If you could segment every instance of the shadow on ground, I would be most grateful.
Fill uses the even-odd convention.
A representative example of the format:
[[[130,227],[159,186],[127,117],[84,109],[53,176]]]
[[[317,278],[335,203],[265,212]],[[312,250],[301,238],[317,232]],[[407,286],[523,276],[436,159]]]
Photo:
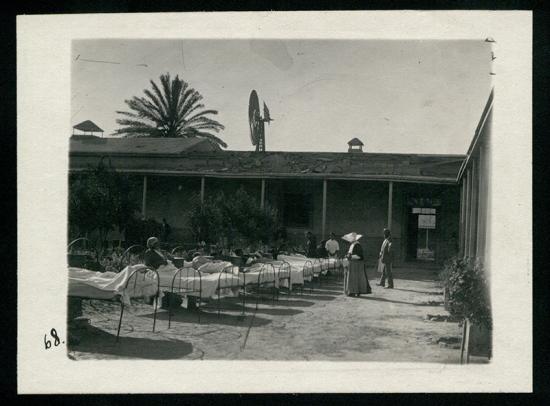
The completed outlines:
[[[274,306],[278,306],[299,307],[308,307],[314,305],[315,303],[311,301],[305,300],[288,298],[287,296],[281,296],[279,301],[275,302]]]
[[[303,313],[303,311],[298,309],[270,307],[271,308],[259,307],[256,309],[254,304],[250,302],[250,306],[245,306],[244,309],[246,315],[250,315],[255,312],[257,314],[265,314],[279,316],[290,316],[298,314]],[[242,312],[243,308],[242,304],[230,303],[220,303],[220,318],[223,311],[229,311]],[[203,310],[212,311],[217,313],[217,308],[214,305],[210,306],[202,307]],[[269,306],[274,306],[280,304],[281,300],[275,303],[269,302]]]
[[[116,342],[116,335],[107,332],[98,328],[89,325],[86,329],[81,330],[78,334],[80,341],[78,345],[73,344],[67,349],[70,351],[76,351],[86,353],[92,353],[122,357],[164,360],[182,358],[192,353],[193,349],[192,344],[182,341],[168,341],[124,336],[120,336],[118,342]],[[143,351],[145,347],[148,351]],[[69,358],[73,359],[70,355]]]
[[[319,301],[329,301],[333,300],[338,296],[334,295],[335,296],[329,295],[319,295],[314,293],[316,292],[310,293],[304,291],[304,293],[305,294],[297,296],[299,297],[310,300]],[[342,292],[340,292],[339,295],[342,295]]]
[[[392,300],[379,297],[367,296],[360,296],[359,299],[363,299],[377,301],[388,302],[400,304],[404,304],[416,306],[437,306],[442,305],[442,302],[435,302],[437,301],[429,302],[409,302],[396,300]]]
[[[408,292],[423,294],[430,295],[443,295],[443,292],[441,291],[427,291],[408,289],[398,288],[394,288],[394,290]]]
[[[254,309],[247,309],[246,315],[237,314],[237,315],[225,313],[221,310],[219,317],[216,309],[210,307],[207,311],[201,310],[200,317],[200,324],[209,325],[213,325],[213,324],[234,326],[240,324],[250,323],[250,321],[253,317],[254,326],[264,326],[270,324],[272,320],[264,318],[258,316],[254,316]],[[181,323],[198,324],[198,315],[197,311],[189,311],[183,308],[172,311],[171,323]],[[168,326],[168,312],[163,312],[158,314],[157,315],[157,322],[162,320],[162,324]],[[153,318],[153,313],[140,315],[137,317],[146,318]]]

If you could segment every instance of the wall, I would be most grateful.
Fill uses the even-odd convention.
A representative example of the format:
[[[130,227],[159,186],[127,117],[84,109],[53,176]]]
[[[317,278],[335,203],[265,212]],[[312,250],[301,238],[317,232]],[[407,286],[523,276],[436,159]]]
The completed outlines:
[[[149,176],[147,178],[147,188],[146,217],[154,219],[160,223],[164,217],[172,229],[172,234],[170,238],[179,242],[193,242],[193,237],[189,222],[190,217],[189,213],[195,205],[199,203],[200,183],[200,178],[196,178],[169,176]]]
[[[287,233],[287,237],[291,246],[303,246],[305,241],[305,231],[312,231],[315,235],[319,243],[321,239],[320,237],[322,209],[322,181],[318,180],[288,180],[270,179],[266,181],[266,204],[277,209],[281,222],[284,222],[285,212],[285,206],[284,202],[285,194],[306,194],[311,195],[311,200],[312,206],[308,218],[310,224],[304,225],[285,225]]]
[[[275,179],[265,179],[265,203],[278,210],[280,220],[284,218],[284,193],[306,193],[312,195],[312,203],[308,225],[300,227],[286,227],[291,246],[303,245],[305,240],[304,232],[310,230],[316,235],[318,242],[328,237],[330,232],[334,232],[339,237],[354,230],[363,235],[361,242],[369,263],[375,264],[383,240],[382,231],[387,226],[388,214],[388,197],[389,181],[347,181],[327,180],[327,206],[325,236],[322,235],[322,204],[323,180]],[[437,228],[431,236],[436,239],[437,260],[441,262],[456,252],[459,216],[459,188],[454,185],[436,185],[393,182],[392,217],[391,226],[396,265],[402,263],[405,259],[407,238],[406,234],[408,206],[407,200],[411,197],[430,197],[440,199],[442,204],[438,209]],[[173,243],[193,243],[194,239],[190,224],[190,212],[200,201],[201,177],[161,176],[147,175],[146,217],[160,222],[164,217],[172,228],[171,239]],[[261,179],[231,179],[205,178],[205,200],[211,198],[221,191],[229,196],[242,186],[260,204],[261,196]],[[341,251],[347,250],[347,244],[341,240]],[[143,185],[143,176],[136,176],[139,184]],[[138,203],[141,208],[141,198]]]
[[[265,187],[265,204],[277,209],[281,220],[285,214],[283,200],[286,193],[298,194],[305,193],[312,195],[312,206],[310,214],[309,225],[301,227],[286,226],[290,246],[303,246],[305,239],[304,233],[309,230],[314,233],[319,243],[333,231],[339,237],[354,230],[364,236],[361,240],[368,262],[375,265],[383,239],[382,232],[387,225],[388,215],[388,182],[350,181],[327,181],[327,194],[326,235],[322,237],[322,196],[323,182],[319,180],[285,180],[267,179]],[[407,214],[410,208],[407,203],[410,197],[438,198],[442,204],[437,209],[437,228],[430,235],[435,240],[436,258],[438,263],[455,254],[458,241],[459,201],[459,188],[454,185],[436,185],[393,182],[392,221],[391,227],[396,264],[402,263],[405,259],[407,238],[406,233]],[[200,178],[162,177],[148,177],[147,217],[152,217],[159,221],[164,217],[174,229],[173,238],[180,242],[193,242],[193,237],[189,225],[189,211],[200,192]],[[205,200],[221,191],[228,195],[242,187],[252,196],[256,196],[259,204],[261,193],[261,179],[248,180],[205,178]],[[341,240],[341,251],[347,249],[347,244]]]
[[[470,257],[477,257],[482,260],[489,258],[490,242],[487,238],[490,222],[490,198],[491,138],[492,112],[490,112],[480,129],[476,144],[472,147],[467,165],[460,180],[462,212],[460,226],[460,243],[462,256]]]
[[[190,224],[190,212],[200,201],[201,177],[155,176],[148,176],[146,218],[153,218],[160,222],[165,217],[172,229],[171,241],[183,243],[195,242]],[[250,180],[205,178],[204,197],[206,201],[221,192],[229,196],[242,186],[251,196],[257,196],[257,202],[260,202],[261,180]]]
[[[383,239],[382,233],[387,224],[388,206],[388,182],[351,181],[327,181],[327,216],[326,233],[334,232],[339,237],[350,232],[354,231],[363,235],[361,243],[368,262],[376,262]],[[396,246],[400,246],[400,241],[395,241]],[[394,220],[398,223],[399,219],[394,216]]]

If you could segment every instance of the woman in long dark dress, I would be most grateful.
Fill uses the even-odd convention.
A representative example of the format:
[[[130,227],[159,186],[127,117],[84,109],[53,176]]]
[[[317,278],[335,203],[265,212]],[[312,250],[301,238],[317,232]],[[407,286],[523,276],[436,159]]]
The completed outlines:
[[[344,277],[344,293],[348,296],[359,296],[362,294],[371,294],[371,288],[367,276],[364,260],[363,250],[358,241],[362,236],[362,235],[352,232],[341,238],[351,243],[350,247],[347,254],[347,258],[349,261],[349,268]]]

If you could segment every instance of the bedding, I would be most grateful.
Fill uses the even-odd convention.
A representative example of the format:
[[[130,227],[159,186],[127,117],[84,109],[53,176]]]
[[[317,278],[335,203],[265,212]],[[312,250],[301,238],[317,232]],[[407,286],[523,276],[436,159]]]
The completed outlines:
[[[199,267],[198,270],[202,273],[217,273],[222,272],[225,268],[230,267],[233,265],[229,262],[223,261],[213,261],[204,264]]]
[[[120,273],[108,272],[96,272],[81,268],[68,267],[69,285],[69,296],[96,299],[115,299],[119,296],[125,304],[130,304],[130,298],[137,297],[150,297],[156,295],[158,286],[157,283],[156,274],[144,265],[128,265]],[[128,284],[128,280],[134,271],[138,271],[133,276],[131,281]]]
[[[220,296],[229,296],[238,295],[239,285],[240,282],[239,277],[231,273],[223,273],[219,272],[213,273],[201,273],[200,281],[199,285],[199,274],[191,268],[184,270],[174,279],[176,273],[178,269],[174,265],[160,266],[157,270],[160,278],[161,294],[165,291],[171,291],[172,285],[172,281],[174,280],[174,291],[176,294],[181,288],[181,293],[190,296],[199,297],[199,287],[202,293],[200,295],[201,299],[218,298],[218,283],[221,290]],[[186,290],[191,292],[185,293]]]
[[[268,283],[273,283],[277,289],[279,286],[279,281],[277,277],[277,268],[271,266],[264,263],[256,263],[251,266],[246,268],[241,272],[239,272],[238,276],[243,286],[244,285],[253,285]]]
[[[321,262],[317,259],[313,259],[300,255],[279,255],[278,259],[282,260],[290,264],[291,270],[291,284],[304,284],[304,273],[303,271],[306,264],[312,269],[314,274],[316,275],[322,272]],[[306,269],[305,281],[311,281],[311,276]]]

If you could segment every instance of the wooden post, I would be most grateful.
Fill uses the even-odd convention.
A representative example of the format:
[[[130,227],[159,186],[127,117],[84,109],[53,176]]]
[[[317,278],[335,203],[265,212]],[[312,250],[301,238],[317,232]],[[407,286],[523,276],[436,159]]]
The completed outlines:
[[[145,220],[146,216],[146,205],[147,185],[147,176],[144,176],[143,181],[142,201],[142,216]]]
[[[465,215],[466,180],[464,175],[461,180],[460,203],[460,209],[459,232],[459,255],[462,256],[464,255],[464,227],[465,223],[464,219]]]
[[[460,364],[469,363],[469,345],[470,327],[470,323],[468,319],[464,319],[463,322],[462,340],[461,345],[460,360]]]
[[[322,239],[326,238],[325,234],[326,230],[326,221],[327,201],[327,181],[325,178],[323,181],[323,191],[322,212]]]
[[[391,181],[389,182],[388,197],[388,202],[387,227],[390,231],[392,227],[392,215],[393,195],[393,182]]]
[[[477,235],[476,252],[478,257],[484,257],[484,249],[485,227],[485,198],[480,195],[487,192],[483,189],[484,184],[484,172],[482,168],[483,162],[484,157],[482,157],[483,153],[483,146],[480,145],[479,150],[477,173],[478,180],[477,187],[477,220],[476,225]]]
[[[464,229],[464,250],[463,254],[465,258],[469,256],[469,244],[470,232],[469,228],[470,224],[471,206],[471,178],[470,169],[468,169],[466,173],[466,187],[465,206]]]
[[[205,192],[205,176],[201,177],[201,182],[200,197],[200,201],[202,205],[204,202]]]
[[[471,184],[471,201],[470,222],[469,231],[470,229],[469,250],[469,257],[475,257],[476,255],[477,232],[476,228],[477,222],[477,209],[478,205],[477,180],[476,159],[473,159],[472,162],[471,173],[472,177]]]
[[[471,324],[468,318],[465,321],[466,330],[465,335],[465,342],[464,347],[466,364],[469,364],[470,353],[469,349],[470,345],[470,334]]]
[[[264,209],[265,205],[265,179],[261,179],[261,196],[260,205],[261,209]]]

